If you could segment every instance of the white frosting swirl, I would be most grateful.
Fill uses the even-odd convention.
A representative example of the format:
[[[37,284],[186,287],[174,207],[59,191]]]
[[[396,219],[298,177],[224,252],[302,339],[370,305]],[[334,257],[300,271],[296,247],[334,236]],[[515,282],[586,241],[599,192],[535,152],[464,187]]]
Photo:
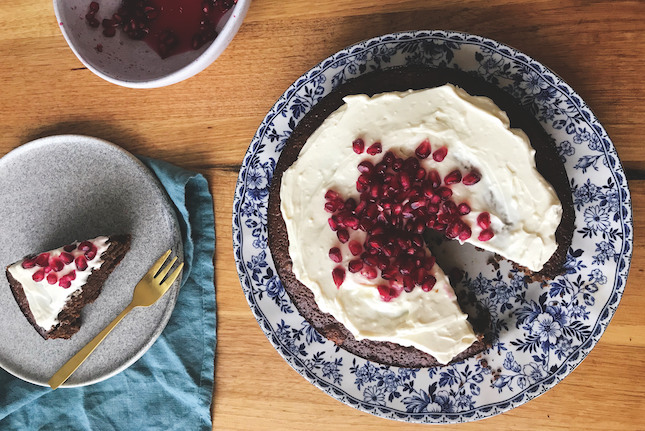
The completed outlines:
[[[510,129],[508,117],[488,98],[472,96],[449,84],[433,89],[382,94],[371,97],[359,95],[345,97],[345,104],[327,118],[306,142],[297,160],[283,175],[281,187],[281,211],[286,224],[294,275],[311,289],[321,310],[331,314],[354,334],[356,338],[391,341],[406,346],[413,346],[434,356],[439,362],[446,363],[474,342],[476,338],[443,272],[435,265],[437,283],[431,292],[424,292],[418,287],[387,302],[381,299],[375,286],[385,282],[379,278],[369,282],[359,274],[348,273],[340,289],[335,286],[331,274],[336,264],[328,258],[329,249],[338,245],[338,239],[327,223],[328,214],[323,210],[325,192],[330,189],[340,193],[342,197],[360,199],[356,190],[357,164],[371,156],[353,152],[351,142],[358,137],[364,138],[367,146],[376,141],[382,142],[383,153],[390,150],[398,157],[412,157],[419,143],[428,138],[434,150],[445,145],[449,153],[443,162],[437,163],[430,157],[421,161],[422,168],[437,170],[442,178],[457,167],[465,174],[474,167],[482,174],[482,180],[472,186],[452,185],[453,199],[456,203],[467,202],[473,211],[463,218],[471,225],[473,235],[466,241],[536,271],[540,270],[556,249],[555,231],[560,222],[562,209],[554,191],[536,169],[533,150],[526,135],[520,130]],[[490,212],[495,237],[483,243],[476,238],[481,230],[476,223],[477,215],[484,211]],[[345,247],[341,264],[346,267],[351,256]],[[365,232],[357,231],[352,235],[362,235],[359,240],[364,241]]]

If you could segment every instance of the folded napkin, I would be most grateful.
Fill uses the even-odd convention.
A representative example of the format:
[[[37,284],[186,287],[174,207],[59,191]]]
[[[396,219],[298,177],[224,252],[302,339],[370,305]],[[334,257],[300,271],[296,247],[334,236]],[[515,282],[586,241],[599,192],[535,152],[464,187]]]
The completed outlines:
[[[55,391],[25,382],[0,369],[0,429],[7,430],[212,430],[210,410],[213,386],[215,337],[215,297],[213,275],[213,257],[215,241],[213,205],[207,182],[203,176],[157,160],[142,158],[143,162],[155,173],[175,205],[184,243],[184,270],[181,287],[174,310],[166,328],[150,349],[133,365],[121,373],[97,384],[76,388],[61,388]]]

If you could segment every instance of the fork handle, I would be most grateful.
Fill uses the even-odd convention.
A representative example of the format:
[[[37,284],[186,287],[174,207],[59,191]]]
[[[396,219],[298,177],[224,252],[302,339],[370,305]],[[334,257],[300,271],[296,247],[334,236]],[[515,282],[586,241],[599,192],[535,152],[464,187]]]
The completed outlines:
[[[66,381],[87,358],[105,338],[112,330],[134,307],[131,303],[104,329],[98,334],[85,346],[62,366],[52,377],[48,382],[49,386],[53,389],[57,388]]]

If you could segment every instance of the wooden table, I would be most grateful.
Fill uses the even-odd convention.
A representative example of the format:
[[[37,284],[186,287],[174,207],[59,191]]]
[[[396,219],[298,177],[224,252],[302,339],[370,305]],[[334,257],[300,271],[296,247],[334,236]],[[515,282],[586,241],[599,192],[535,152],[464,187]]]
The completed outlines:
[[[645,228],[645,153],[641,148],[645,130],[645,89],[643,66],[645,51],[645,1],[516,0],[456,0],[451,2],[423,0],[359,1],[298,1],[258,0],[252,5],[239,33],[221,57],[203,73],[177,85],[153,90],[132,90],[109,84],[82,67],[66,44],[58,28],[50,0],[2,0],[0,10],[0,156],[33,138],[62,133],[90,134],[114,142],[134,153],[162,159],[207,175],[214,196],[217,235],[216,276],[218,311],[218,337],[213,415],[215,429],[262,430],[352,429],[371,430],[422,428],[416,425],[381,419],[345,406],[305,381],[278,354],[263,335],[247,304],[238,280],[232,252],[231,216],[234,187],[242,159],[253,135],[269,108],[293,81],[320,60],[354,42],[380,34],[409,29],[447,29],[464,31],[492,38],[515,47],[549,66],[577,90],[607,129],[626,168],[632,195],[636,235]],[[641,320],[645,306],[645,244],[637,235],[629,281],[618,311],[603,337],[580,367],[545,395],[509,412],[480,422],[455,426],[460,429],[645,429],[645,325]]]

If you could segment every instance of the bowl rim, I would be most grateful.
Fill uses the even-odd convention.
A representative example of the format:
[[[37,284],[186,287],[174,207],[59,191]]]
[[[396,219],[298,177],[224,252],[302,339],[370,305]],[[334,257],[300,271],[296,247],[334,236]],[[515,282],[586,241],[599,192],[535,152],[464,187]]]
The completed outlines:
[[[187,79],[202,71],[215,61],[230,43],[239,29],[250,6],[251,0],[237,0],[230,17],[214,41],[195,59],[179,69],[164,76],[155,79],[135,81],[115,78],[105,73],[92,65],[80,54],[62,22],[62,15],[60,7],[65,0],[53,0],[53,6],[58,25],[69,47],[82,64],[99,77],[111,83],[128,88],[157,88],[171,85]]]

